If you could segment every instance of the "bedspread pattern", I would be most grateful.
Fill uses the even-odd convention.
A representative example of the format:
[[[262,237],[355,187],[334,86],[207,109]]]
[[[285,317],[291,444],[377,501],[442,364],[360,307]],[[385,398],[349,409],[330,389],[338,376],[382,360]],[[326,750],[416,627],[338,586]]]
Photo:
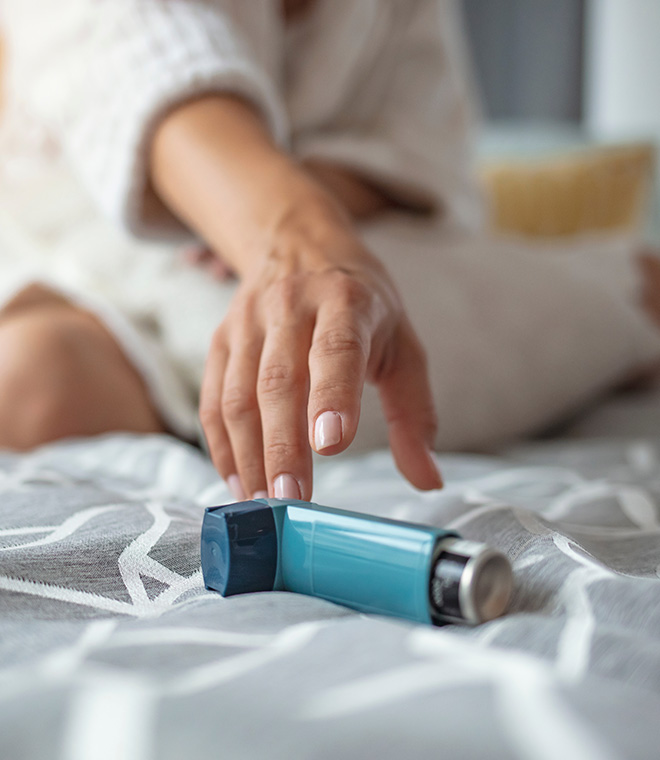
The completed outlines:
[[[419,494],[407,486],[396,473],[387,453],[318,463],[315,499],[321,503],[458,529],[468,538],[487,541],[505,551],[513,562],[517,583],[510,615],[477,628],[435,628],[359,614],[320,600],[286,593],[269,593],[223,598],[202,588],[198,544],[203,507],[231,500],[207,461],[198,452],[166,437],[112,436],[91,441],[66,442],[26,455],[0,456],[0,758],[178,758],[189,755],[252,758],[412,757],[613,759],[658,757],[660,741],[660,443],[649,439],[529,445],[499,457],[445,456],[440,459],[447,486],[441,493]]]

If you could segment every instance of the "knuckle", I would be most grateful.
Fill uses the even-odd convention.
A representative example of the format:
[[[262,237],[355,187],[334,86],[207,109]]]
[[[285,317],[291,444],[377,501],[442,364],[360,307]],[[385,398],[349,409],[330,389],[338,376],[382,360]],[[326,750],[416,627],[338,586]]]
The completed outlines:
[[[315,340],[311,350],[315,358],[332,358],[342,354],[350,353],[357,354],[366,357],[368,353],[366,342],[360,331],[355,326],[345,325],[344,326],[332,328],[325,331],[320,335]]]
[[[335,295],[342,304],[344,308],[351,312],[367,312],[371,309],[374,299],[374,294],[372,290],[354,277],[342,271],[333,273],[333,287]]]
[[[232,423],[239,422],[256,411],[257,407],[257,402],[256,395],[245,387],[229,386],[224,389],[222,400],[222,413],[227,422]]]
[[[259,373],[258,382],[258,394],[267,397],[289,395],[302,387],[304,379],[300,370],[293,365],[282,363],[270,363],[265,365]]]
[[[216,403],[212,403],[208,401],[201,400],[198,412],[200,422],[204,430],[211,428],[218,422],[221,417],[220,409]]]
[[[295,312],[300,300],[300,288],[294,277],[290,276],[286,276],[271,284],[269,288],[268,299],[270,310],[280,315],[289,315]]]

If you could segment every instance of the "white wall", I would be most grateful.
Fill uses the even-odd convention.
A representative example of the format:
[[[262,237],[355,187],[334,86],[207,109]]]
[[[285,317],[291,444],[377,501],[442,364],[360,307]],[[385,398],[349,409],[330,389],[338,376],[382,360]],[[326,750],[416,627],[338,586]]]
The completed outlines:
[[[660,137],[660,0],[589,0],[587,5],[586,50],[585,115],[587,125],[597,134],[609,137],[639,134]]]
[[[655,244],[660,246],[660,0],[589,0],[587,5],[585,62],[584,117],[587,128],[597,137],[612,140],[639,138],[654,140],[659,150],[656,166],[656,188],[647,235]]]

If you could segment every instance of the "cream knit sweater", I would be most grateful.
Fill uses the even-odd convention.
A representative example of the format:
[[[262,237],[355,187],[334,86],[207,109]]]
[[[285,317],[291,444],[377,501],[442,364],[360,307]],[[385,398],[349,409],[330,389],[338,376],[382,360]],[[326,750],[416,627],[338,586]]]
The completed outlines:
[[[145,203],[147,185],[146,164],[147,147],[156,122],[174,105],[206,92],[229,92],[242,95],[260,108],[276,140],[298,155],[328,158],[350,166],[401,195],[420,196],[445,210],[447,221],[466,227],[479,222],[479,200],[470,173],[470,100],[466,92],[460,32],[453,2],[442,0],[318,0],[309,17],[286,29],[276,0],[5,0],[5,22],[10,58],[9,102],[54,137],[104,212],[135,235],[160,239],[184,236],[184,229],[161,209]]]

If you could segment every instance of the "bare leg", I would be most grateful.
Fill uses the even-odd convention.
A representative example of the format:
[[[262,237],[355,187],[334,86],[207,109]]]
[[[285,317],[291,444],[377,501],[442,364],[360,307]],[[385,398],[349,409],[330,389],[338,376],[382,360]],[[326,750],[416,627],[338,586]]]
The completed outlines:
[[[73,436],[89,436],[112,431],[161,432],[165,429],[154,408],[142,379],[127,359],[111,334],[93,315],[73,305],[58,294],[40,285],[31,285],[19,293],[0,313],[0,447],[25,451],[46,442]]]

